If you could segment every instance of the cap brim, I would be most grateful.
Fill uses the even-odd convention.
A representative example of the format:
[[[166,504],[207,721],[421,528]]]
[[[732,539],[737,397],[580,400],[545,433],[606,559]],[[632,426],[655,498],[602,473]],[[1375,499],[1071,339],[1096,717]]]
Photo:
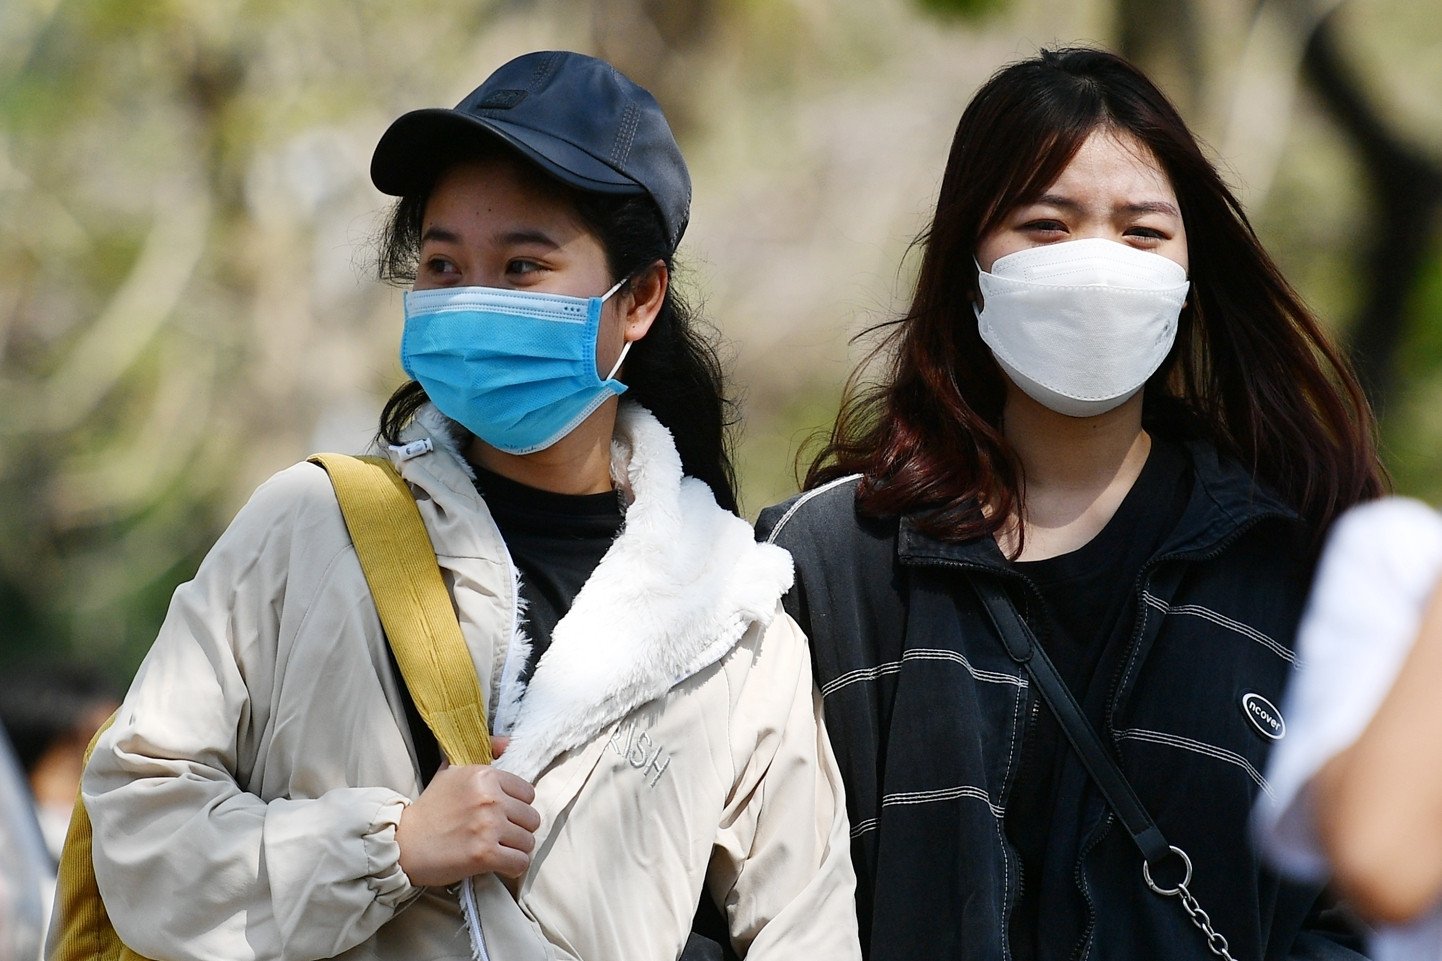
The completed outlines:
[[[501,141],[563,183],[594,193],[643,194],[646,188],[572,144],[543,132],[490,118],[479,118],[452,109],[432,108],[409,112],[393,122],[379,140],[371,161],[371,180],[381,192],[398,197],[426,190],[443,168],[471,153],[479,143]]]

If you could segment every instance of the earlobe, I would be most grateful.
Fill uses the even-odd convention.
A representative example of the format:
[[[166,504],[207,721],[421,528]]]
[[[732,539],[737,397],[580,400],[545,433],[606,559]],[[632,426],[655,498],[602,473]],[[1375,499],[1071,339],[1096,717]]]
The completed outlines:
[[[634,277],[628,289],[629,303],[625,319],[625,340],[634,342],[644,337],[659,314],[664,303],[669,284],[669,272],[665,263],[659,260]]]

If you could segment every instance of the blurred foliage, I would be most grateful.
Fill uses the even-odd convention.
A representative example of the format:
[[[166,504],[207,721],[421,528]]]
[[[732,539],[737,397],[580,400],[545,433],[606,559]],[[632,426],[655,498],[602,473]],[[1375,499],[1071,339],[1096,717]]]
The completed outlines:
[[[974,19],[994,12],[1006,6],[1006,0],[916,0],[921,8],[944,17],[954,17],[962,19]]]
[[[0,236],[0,285],[6,306],[0,366],[0,402],[4,403],[0,576],[5,650],[73,650],[127,669],[156,625],[171,588],[190,573],[233,507],[231,482],[238,473],[253,484],[252,457],[274,468],[320,413],[335,361],[355,361],[334,346],[362,329],[353,319],[317,325],[314,308],[356,298],[348,256],[344,286],[320,287],[325,277],[303,246],[318,221],[357,216],[329,193],[325,165],[337,166],[328,109],[361,103],[364,56],[346,55],[346,39],[360,35],[366,6],[334,4],[322,32],[311,8],[274,3],[152,2],[28,2],[8,5],[0,55],[0,178],[7,228]],[[306,49],[293,43],[297,34],[331,40]],[[306,99],[288,95],[300,79],[312,86]]]
[[[1404,234],[1420,254],[1401,284],[1396,376],[1384,428],[1400,489],[1442,502],[1442,289],[1436,208],[1417,207],[1415,221],[1378,213],[1387,185],[1368,182],[1369,156],[1305,68],[1306,40],[1328,21],[1351,86],[1386,137],[1428,166],[1442,157],[1442,32],[1436,16],[1400,0],[855,0],[482,0],[417,10],[374,0],[11,0],[0,4],[0,548],[0,667],[37,654],[86,659],[127,675],[152,638],[167,601],[257,482],[314,449],[363,447],[383,398],[398,381],[399,297],[371,280],[369,244],[386,206],[367,181],[368,154],[383,127],[404,109],[456,101],[497,64],[529,48],[570,47],[604,55],[658,94],[682,139],[697,188],[680,279],[728,339],[745,421],[737,459],[748,513],[791,493],[800,442],[830,422],[844,377],[862,353],[849,336],[894,314],[910,281],[906,247],[926,222],[956,118],[973,90],[998,65],[1055,42],[1096,42],[1124,49],[1160,79],[1233,176],[1267,244],[1310,301],[1349,340],[1383,276],[1368,256],[1380,231]]]

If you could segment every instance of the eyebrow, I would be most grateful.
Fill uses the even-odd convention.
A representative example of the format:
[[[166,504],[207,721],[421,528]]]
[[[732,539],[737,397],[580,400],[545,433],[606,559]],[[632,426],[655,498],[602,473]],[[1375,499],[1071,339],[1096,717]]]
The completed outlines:
[[[495,239],[503,245],[535,245],[558,250],[560,246],[553,238],[543,232],[535,230],[516,230],[500,234]],[[460,244],[463,238],[456,232],[443,226],[431,226],[424,231],[420,239],[422,243],[430,241],[434,242]]]
[[[1118,209],[1131,213],[1156,213],[1180,218],[1180,211],[1174,204],[1164,201],[1145,201],[1124,205]]]
[[[1164,201],[1143,201],[1121,205],[1114,209],[1119,212],[1136,214],[1155,213],[1180,218],[1180,211],[1174,204]],[[1070,211],[1080,211],[1083,205],[1064,196],[1053,194],[1044,194],[1033,203],[1047,205]]]
[[[509,245],[536,245],[556,249],[561,246],[554,239],[544,232],[536,230],[517,230],[503,233],[497,238],[503,243]]]
[[[458,234],[452,231],[442,227],[433,226],[425,229],[420,238],[421,243],[432,241],[444,243],[460,243],[460,238]]]

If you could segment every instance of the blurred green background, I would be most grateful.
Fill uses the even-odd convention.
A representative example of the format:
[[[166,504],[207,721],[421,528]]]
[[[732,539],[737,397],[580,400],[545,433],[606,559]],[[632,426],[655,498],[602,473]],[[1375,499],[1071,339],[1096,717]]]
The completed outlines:
[[[453,104],[501,62],[529,49],[564,47],[603,55],[659,95],[691,163],[696,195],[680,280],[723,333],[743,417],[739,462],[747,514],[792,492],[798,446],[833,415],[845,376],[865,351],[850,338],[898,309],[915,263],[907,247],[926,221],[959,112],[993,69],[1053,43],[1097,43],[1130,55],[1161,82],[1211,149],[1282,268],[1355,356],[1382,415],[1387,458],[1399,491],[1442,502],[1442,11],[1434,0],[500,0],[420,6],[360,0],[5,0],[0,5],[0,646],[0,668],[39,658],[89,662],[124,680],[144,653],[172,592],[260,479],[316,449],[360,450],[399,372],[400,294],[375,282],[370,245],[386,206],[367,180],[369,152],[386,123],[408,108]]]

